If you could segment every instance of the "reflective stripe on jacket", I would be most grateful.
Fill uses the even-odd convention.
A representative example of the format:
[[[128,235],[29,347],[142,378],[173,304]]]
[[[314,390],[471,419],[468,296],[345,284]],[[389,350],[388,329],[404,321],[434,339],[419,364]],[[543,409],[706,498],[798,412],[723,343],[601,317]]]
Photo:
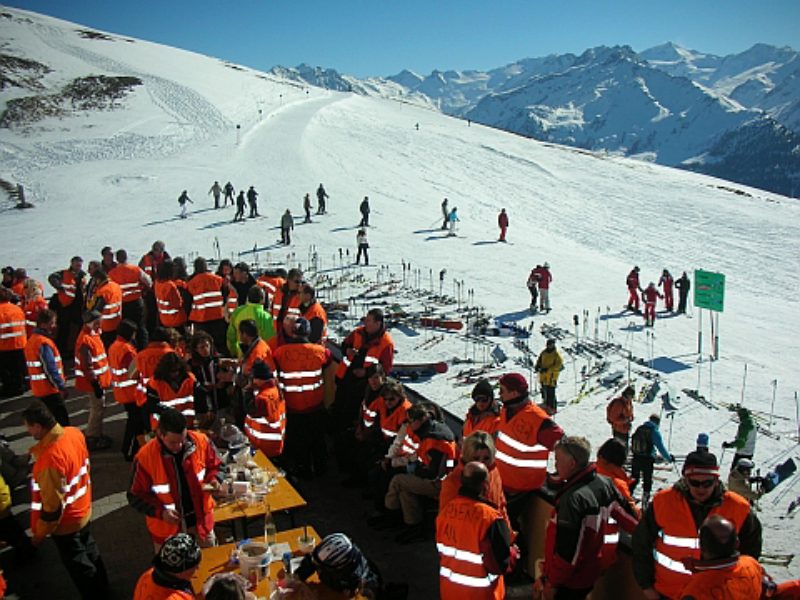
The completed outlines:
[[[26,330],[26,321],[24,311],[18,306],[9,302],[2,302],[0,305],[0,351],[9,351],[23,349],[27,343]]]
[[[323,369],[328,359],[328,353],[322,346],[310,343],[288,343],[277,348],[274,354],[274,359],[278,374],[278,384],[285,398],[287,413],[303,413],[312,411],[322,407],[324,399]]]
[[[112,332],[117,330],[122,319],[122,290],[118,284],[109,280],[104,283],[95,290],[95,297],[103,298],[104,302],[101,313],[101,327],[103,332]]]
[[[498,511],[486,503],[462,496],[457,496],[443,508],[436,520],[436,544],[440,560],[440,596],[442,600],[502,600],[505,596],[504,582],[502,575],[489,572],[481,543],[487,535],[490,526],[502,517]]]
[[[138,376],[130,378],[129,371],[129,366],[136,361],[137,352],[133,345],[119,336],[110,346],[108,354],[114,398],[118,404],[127,404],[136,402],[140,389]]]
[[[169,280],[167,281],[156,281],[154,288],[156,299],[156,304],[161,325],[165,327],[179,327],[186,323],[186,314],[183,308],[183,300],[179,290],[174,281]]]
[[[96,379],[103,390],[111,386],[111,374],[105,349],[99,334],[88,332],[83,328],[77,338],[75,350],[75,388],[82,391],[89,392],[93,391],[92,380]],[[83,345],[89,349],[89,358],[90,364],[83,364],[82,354],[80,350]],[[94,377],[89,377],[90,372]]]
[[[51,522],[55,516],[59,528],[74,529],[91,514],[91,492],[90,463],[83,433],[77,428],[56,425],[48,435],[55,434],[54,441],[45,445],[37,444],[33,450],[35,461],[33,465],[31,484],[31,529],[36,535],[38,521]],[[46,475],[49,470],[57,471],[62,482],[57,492],[61,498],[61,515],[51,515],[43,511],[43,495],[50,496],[53,491],[42,488],[52,484],[53,478]]]
[[[244,429],[252,445],[260,450],[268,457],[276,457],[282,453],[284,442],[286,417],[285,412],[285,404],[275,383],[273,381],[265,387],[259,391],[254,400],[253,415],[249,412],[245,415]]]
[[[549,452],[548,448],[538,442],[538,434],[543,422],[549,418],[543,410],[531,402],[529,402],[519,410],[507,421],[508,408],[504,407],[501,413],[496,436],[496,462],[505,490],[510,493],[537,490],[545,481]]]
[[[391,349],[392,358],[388,359],[388,364],[382,364],[387,375],[390,374],[392,364],[394,343],[390,335],[384,331],[383,334],[369,341],[364,357],[363,364],[356,364],[355,367],[369,368],[380,363],[382,358],[387,350]],[[367,334],[363,326],[359,326],[347,337],[343,345],[344,350],[341,363],[339,365],[336,374],[336,379],[343,379],[347,374],[354,362],[348,358],[346,350],[348,347],[353,349],[358,354],[361,349]]]
[[[142,269],[135,265],[125,263],[115,266],[108,274],[109,278],[120,286],[122,293],[122,302],[126,303],[138,300],[142,297],[142,286],[141,282],[142,276]]]
[[[52,352],[60,375],[63,381],[64,376],[61,358],[60,354],[56,345],[51,338],[40,333],[35,333],[29,338],[24,351],[27,369],[30,379],[31,391],[34,396],[40,398],[54,394],[59,393],[59,388],[52,383],[45,370],[45,366],[42,362],[41,351],[42,346],[48,346]]]
[[[168,382],[155,378],[151,378],[147,386],[156,393],[159,399],[159,403],[163,406],[177,410],[183,414],[186,419],[187,428],[192,428],[194,425],[195,414],[194,397],[194,390],[196,379],[192,373],[187,373],[186,377],[176,391]],[[158,423],[158,414],[154,413],[150,415],[151,428],[155,430]]]
[[[654,588],[662,595],[671,598],[679,598],[680,592],[690,579],[691,575],[680,560],[687,557],[700,559],[699,544],[699,533],[686,499],[680,491],[672,488],[658,492],[653,499],[653,509],[655,520],[659,528],[659,534],[655,541],[653,551],[655,574]],[[739,532],[750,511],[750,505],[747,500],[736,494],[726,491],[723,495],[721,504],[712,508],[708,516],[716,514],[730,520]]]
[[[224,319],[224,302],[222,290],[224,281],[221,276],[208,272],[194,275],[187,284],[187,289],[192,296],[192,307],[189,317],[190,321],[199,323]]]

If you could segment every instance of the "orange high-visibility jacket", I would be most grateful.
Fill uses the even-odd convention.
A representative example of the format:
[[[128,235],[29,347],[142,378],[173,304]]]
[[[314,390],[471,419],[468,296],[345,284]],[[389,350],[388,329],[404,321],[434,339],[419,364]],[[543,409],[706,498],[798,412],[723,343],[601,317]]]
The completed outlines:
[[[23,349],[27,343],[25,316],[24,311],[18,306],[9,302],[2,302],[0,305],[0,351],[9,351]]]
[[[159,318],[161,325],[165,327],[179,327],[186,323],[186,315],[183,306],[183,300],[177,285],[173,280],[166,281],[156,281],[154,288]]]
[[[502,409],[496,435],[496,462],[505,490],[513,493],[538,489],[545,482],[549,449],[538,442],[538,433],[543,422],[549,418],[546,412],[534,404],[530,402],[515,413],[511,419],[507,420],[507,407]]]
[[[285,301],[285,297],[284,284],[274,293],[271,308],[271,313],[274,319],[277,319]],[[300,316],[300,311],[299,307],[301,300],[299,292],[288,297],[288,305],[283,315],[291,315]]]
[[[58,434],[54,441],[46,445],[37,444],[32,451],[35,457],[31,482],[31,530],[36,533],[39,520],[52,521],[49,515],[43,513],[42,492],[41,486],[52,485],[50,477],[46,477],[47,472],[51,469],[62,475],[63,483],[59,491],[62,495],[59,528],[71,529],[87,518],[91,511],[91,496],[90,463],[83,433],[78,428],[56,426],[50,432]]]
[[[122,319],[122,289],[115,281],[108,280],[95,290],[95,296],[103,298],[104,302],[101,319],[102,332],[112,332],[117,330]]]
[[[137,400],[137,405],[141,406],[145,404],[146,400],[146,387],[153,375],[158,363],[165,354],[176,351],[166,342],[150,342],[147,346],[138,353],[136,357],[136,369],[138,373],[139,382]]]
[[[283,449],[285,433],[285,403],[274,380],[270,380],[266,386],[259,391],[255,397],[253,411],[245,415],[244,429],[252,445],[260,450],[268,457],[275,457],[280,455]]]
[[[324,366],[328,361],[328,351],[318,344],[306,343],[289,343],[278,347],[274,354],[274,359],[278,372],[278,384],[284,395],[287,413],[304,413],[313,411],[322,407],[324,400],[324,391],[323,372]]]
[[[393,360],[393,354],[394,344],[392,339],[388,332],[384,332],[382,335],[370,341],[365,353],[363,364],[363,368],[368,368],[381,362],[381,359],[384,355],[389,364],[382,364],[387,375],[390,374]],[[346,338],[343,347],[350,347],[358,353],[364,343],[366,336],[366,332],[363,326],[359,326]],[[343,379],[351,366],[352,362],[345,352],[337,369],[336,376],[337,379]],[[386,355],[387,349],[391,349]]]
[[[260,276],[256,282],[256,284],[263,289],[266,295],[266,299],[265,306],[269,309],[272,305],[275,293],[285,284],[285,279],[280,277]]]
[[[126,303],[138,300],[142,297],[142,269],[135,265],[124,263],[116,266],[108,273],[108,277],[119,285],[122,291],[122,302]]]
[[[99,334],[89,332],[83,327],[77,338],[75,349],[75,388],[82,391],[89,392],[94,391],[89,375],[90,371],[103,389],[110,387],[111,378],[106,351]],[[83,345],[89,348],[89,364],[83,364],[80,349]]]
[[[129,377],[129,366],[136,361],[137,352],[135,347],[129,342],[119,336],[111,345],[108,352],[109,365],[111,372],[113,391],[115,401],[120,404],[127,404],[136,402],[139,391],[139,376]]]
[[[148,385],[158,396],[160,404],[179,411],[186,417],[187,428],[192,428],[194,424],[195,413],[194,398],[194,390],[196,379],[192,373],[187,373],[187,377],[183,381],[179,388],[176,391],[169,383],[155,378],[151,378]],[[150,417],[151,429],[156,430],[158,423],[158,414],[152,413]]]
[[[690,580],[691,574],[680,561],[685,557],[700,558],[699,543],[699,532],[686,499],[681,492],[673,487],[659,492],[653,498],[653,508],[655,520],[661,531],[660,535],[656,538],[653,552],[655,572],[654,589],[667,598],[679,598],[681,591]],[[730,520],[739,532],[750,512],[750,504],[746,499],[734,493],[726,491],[723,495],[721,504],[711,509],[707,516],[716,514]]]
[[[187,288],[192,297],[192,306],[189,318],[191,322],[205,322],[224,319],[224,301],[222,291],[224,281],[221,276],[208,272],[194,275],[188,282]]]
[[[25,355],[32,393],[35,397],[42,398],[54,394],[59,393],[59,389],[51,382],[46,373],[41,358],[41,348],[45,345],[51,349],[61,377],[65,380],[63,370],[61,357],[57,347],[51,338],[40,333],[34,333],[28,340],[24,351]]]
[[[762,588],[765,571],[756,559],[746,555],[742,555],[732,559],[727,565],[716,564],[704,568],[701,563],[695,566],[688,584],[681,593],[680,598],[687,600],[729,600],[758,599],[763,597]]]
[[[462,496],[457,496],[444,507],[436,519],[436,544],[440,559],[440,596],[442,600],[502,600],[505,596],[504,582],[502,574],[488,572],[481,544],[491,526],[502,517],[498,510],[486,503]]]
[[[391,441],[395,438],[401,426],[406,420],[406,415],[407,411],[412,405],[406,398],[400,403],[389,413],[384,397],[379,395],[367,407],[363,407],[362,414],[363,425],[368,428],[373,427],[377,422],[380,428],[384,440]]]
[[[59,302],[63,308],[70,306],[75,299],[77,291],[77,281],[73,272],[69,269],[65,269],[61,274],[61,289],[59,289],[57,293]]]

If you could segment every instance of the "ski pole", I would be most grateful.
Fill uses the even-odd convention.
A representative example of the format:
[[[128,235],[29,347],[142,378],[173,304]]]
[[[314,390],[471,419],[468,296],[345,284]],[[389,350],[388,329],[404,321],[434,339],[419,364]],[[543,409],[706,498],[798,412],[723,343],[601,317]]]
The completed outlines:
[[[745,399],[745,391],[747,375],[747,363],[745,363],[744,366],[744,372],[742,386],[741,398],[740,405],[744,407]]]
[[[777,383],[777,378],[772,381],[773,390],[771,406],[770,414],[769,427],[769,431],[772,432],[773,423],[774,415],[774,409],[776,397]]]

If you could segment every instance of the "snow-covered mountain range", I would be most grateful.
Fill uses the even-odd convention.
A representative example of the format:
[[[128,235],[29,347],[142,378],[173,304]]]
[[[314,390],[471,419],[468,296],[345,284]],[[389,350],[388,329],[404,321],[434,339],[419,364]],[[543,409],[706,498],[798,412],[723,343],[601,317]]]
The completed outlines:
[[[314,85],[385,97],[412,98],[414,102],[435,106],[443,112],[538,139],[641,158],[666,165],[686,168],[790,195],[800,188],[800,60],[795,49],[758,44],[742,53],[719,57],[668,43],[637,53],[627,46],[591,48],[579,56],[568,54],[523,60],[489,71],[434,71],[425,78],[406,69],[394,76],[364,80],[303,66],[293,71],[299,79]]]

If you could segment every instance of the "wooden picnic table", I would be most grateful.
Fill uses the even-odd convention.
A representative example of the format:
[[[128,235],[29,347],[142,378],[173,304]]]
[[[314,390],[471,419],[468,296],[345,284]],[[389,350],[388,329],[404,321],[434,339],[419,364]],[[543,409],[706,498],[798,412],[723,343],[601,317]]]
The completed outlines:
[[[266,495],[263,502],[248,505],[246,498],[240,497],[233,499],[219,501],[214,511],[214,523],[222,523],[237,519],[245,519],[264,516],[268,505],[271,512],[287,511],[306,506],[306,501],[288,481],[285,477],[277,477],[277,484]],[[259,449],[253,458],[256,464],[267,473],[277,473],[278,469]]]
[[[192,585],[195,593],[199,594],[205,581],[214,574],[225,572],[239,572],[239,566],[230,562],[231,553],[236,545],[232,543],[219,546],[202,549],[202,558],[197,572],[192,579]],[[251,590],[259,597],[269,597],[270,589],[270,581],[276,581],[279,570],[284,568],[279,556],[269,566],[269,579],[265,579],[259,582],[256,590]],[[318,600],[342,600],[343,595],[321,584],[315,573],[307,582]],[[291,549],[295,555],[299,554],[298,539],[304,532],[303,528],[296,528],[277,533],[277,543],[288,543]],[[320,540],[320,536],[312,527],[308,527],[308,535],[314,537],[318,544]],[[253,541],[264,542],[263,536],[258,538],[253,538]],[[356,599],[364,600],[363,595],[356,595]]]

